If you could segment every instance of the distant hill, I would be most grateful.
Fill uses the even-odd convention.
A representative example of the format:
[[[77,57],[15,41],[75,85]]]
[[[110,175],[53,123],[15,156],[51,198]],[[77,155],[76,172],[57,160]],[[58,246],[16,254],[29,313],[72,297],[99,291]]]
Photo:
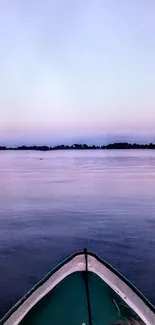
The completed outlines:
[[[13,147],[17,147],[25,145],[26,146],[35,146],[37,143],[37,146],[57,146],[62,144],[70,146],[74,143],[81,143],[79,144],[85,143],[90,146],[98,146],[107,145],[110,143],[129,143],[133,144],[135,143],[144,144],[148,144],[151,142],[155,143],[155,134],[153,133],[150,134],[126,133],[123,134],[114,132],[113,133],[101,132],[97,134],[81,134],[66,134],[62,135],[62,134],[49,133],[47,132],[42,134],[36,133],[35,135],[31,132],[28,134],[23,134],[13,135],[10,139],[10,135],[6,137],[0,132],[0,146]]]

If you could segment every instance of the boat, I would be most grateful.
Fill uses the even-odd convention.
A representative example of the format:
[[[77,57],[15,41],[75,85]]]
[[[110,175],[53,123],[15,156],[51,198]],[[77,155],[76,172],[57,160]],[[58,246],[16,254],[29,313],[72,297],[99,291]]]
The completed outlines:
[[[120,321],[133,319],[138,320],[147,325],[155,325],[155,308],[135,287],[111,266],[96,255],[84,249],[84,251],[76,253],[68,258],[50,272],[25,295],[1,320],[0,324],[11,325],[84,325],[110,325],[115,324]]]

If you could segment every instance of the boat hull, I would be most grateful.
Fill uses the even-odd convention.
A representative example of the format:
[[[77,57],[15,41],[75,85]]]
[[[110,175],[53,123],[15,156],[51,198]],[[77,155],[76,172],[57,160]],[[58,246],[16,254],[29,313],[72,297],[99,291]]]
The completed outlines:
[[[110,325],[124,319],[142,319],[146,325],[155,325],[155,313],[154,308],[127,280],[108,264],[93,254],[84,252],[73,255],[52,271],[26,295],[13,308],[2,320],[0,324],[11,325],[52,325],[50,324],[59,325],[80,325],[84,324],[91,325]]]

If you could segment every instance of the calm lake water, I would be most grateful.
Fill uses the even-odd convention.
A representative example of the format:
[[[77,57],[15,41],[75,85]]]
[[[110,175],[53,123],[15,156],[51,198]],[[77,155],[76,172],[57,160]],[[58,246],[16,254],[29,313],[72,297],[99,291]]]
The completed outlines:
[[[130,280],[155,304],[155,151],[150,150],[94,151],[83,151],[27,152],[0,152],[0,317],[33,285],[39,280],[55,265],[70,254],[85,247],[95,252],[112,264]]]

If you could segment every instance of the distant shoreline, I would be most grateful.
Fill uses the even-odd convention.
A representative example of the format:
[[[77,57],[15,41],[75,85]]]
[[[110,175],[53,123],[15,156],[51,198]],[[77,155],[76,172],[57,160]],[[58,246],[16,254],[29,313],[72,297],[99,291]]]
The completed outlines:
[[[95,149],[106,150],[117,149],[121,150],[128,149],[155,149],[155,144],[151,143],[149,144],[138,144],[136,143],[132,144],[125,142],[116,142],[118,143],[113,143],[106,145],[97,146],[97,145],[78,144],[74,144],[70,146],[69,145],[65,145],[49,146],[24,146],[12,147],[0,146],[0,151],[4,151],[13,150],[17,151],[18,150],[22,150],[45,151],[65,150],[97,150]]]

